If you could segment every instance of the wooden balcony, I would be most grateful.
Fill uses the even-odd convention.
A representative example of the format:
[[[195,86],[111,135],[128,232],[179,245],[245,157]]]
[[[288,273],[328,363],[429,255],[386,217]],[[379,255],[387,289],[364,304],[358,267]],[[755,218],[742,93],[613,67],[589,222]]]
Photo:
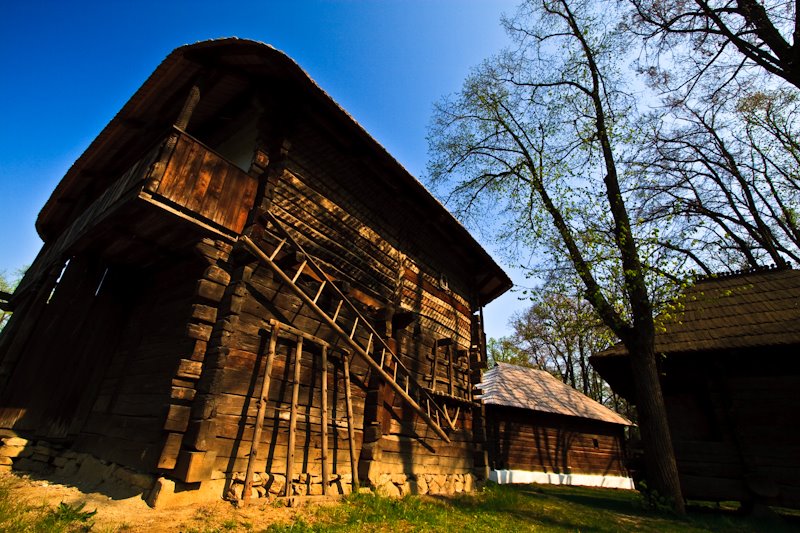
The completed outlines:
[[[162,141],[152,148],[104,191],[53,240],[46,242],[30,269],[36,275],[25,277],[33,281],[41,274],[87,248],[111,261],[122,263],[140,264],[153,259],[153,250],[174,250],[191,245],[202,237],[235,241],[243,229],[256,194],[257,180],[185,132],[174,127]],[[16,292],[25,292],[24,281]]]
[[[169,209],[176,209],[178,215],[188,217],[197,223],[205,225],[234,237],[239,235],[244,227],[249,211],[253,204],[257,186],[257,180],[186,133],[176,129],[174,134],[167,138],[161,149],[162,155],[159,161],[152,166],[141,197]]]

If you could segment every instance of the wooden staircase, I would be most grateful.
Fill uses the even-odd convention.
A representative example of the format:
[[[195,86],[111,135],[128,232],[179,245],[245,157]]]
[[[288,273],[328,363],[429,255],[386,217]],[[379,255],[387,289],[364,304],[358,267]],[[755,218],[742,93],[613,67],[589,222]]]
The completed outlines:
[[[281,240],[269,256],[245,234],[238,239],[258,258],[266,265],[326,324],[339,336],[352,351],[353,355],[357,355],[415,411],[440,438],[449,443],[450,439],[444,429],[455,430],[454,423],[445,409],[439,406],[431,393],[418,382],[368,320],[351,301],[292,236],[274,215],[267,213],[266,218],[275,229]],[[290,275],[276,262],[276,258],[287,243],[303,259],[294,274]],[[314,295],[308,293],[296,282],[307,268],[321,282]],[[335,304],[335,310],[331,315],[317,304],[326,292]]]

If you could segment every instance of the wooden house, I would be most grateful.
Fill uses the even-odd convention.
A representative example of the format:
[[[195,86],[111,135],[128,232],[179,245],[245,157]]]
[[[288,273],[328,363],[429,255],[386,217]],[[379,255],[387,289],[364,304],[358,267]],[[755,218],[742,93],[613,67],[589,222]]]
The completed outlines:
[[[263,43],[231,38],[182,46],[168,56],[71,167],[40,212],[36,227],[45,244],[8,303],[15,311],[0,340],[0,428],[63,445],[118,464],[187,483],[287,478],[286,495],[350,489],[348,481],[388,486],[394,492],[462,489],[483,456],[482,413],[472,394],[485,360],[482,307],[511,287],[509,278],[454,217],[286,55]]]
[[[794,507],[800,506],[800,361],[800,272],[789,269],[777,270],[760,270],[699,280],[685,291],[660,318],[655,347],[659,357],[662,386],[683,493],[686,498],[702,500],[756,502]],[[635,403],[631,372],[625,348],[618,345],[591,358],[591,363],[616,392]]]
[[[483,375],[481,398],[485,405],[490,478],[499,483],[543,483],[633,489],[633,483],[625,468],[624,430],[631,422],[559,380],[545,371],[503,363],[499,363]]]

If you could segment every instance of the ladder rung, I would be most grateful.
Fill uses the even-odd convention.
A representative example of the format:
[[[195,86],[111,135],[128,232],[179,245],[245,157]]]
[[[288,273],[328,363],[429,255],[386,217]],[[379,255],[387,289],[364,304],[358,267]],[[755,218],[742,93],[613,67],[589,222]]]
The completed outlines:
[[[366,350],[365,351],[369,354],[371,350],[373,339],[373,333],[370,333],[368,341]]]
[[[354,336],[358,325],[359,319],[357,316],[353,324],[352,330],[350,335],[350,339],[353,339]]]
[[[380,364],[381,368],[383,368],[385,359],[386,349],[384,348],[383,347],[381,355]]]
[[[334,322],[335,323],[338,317],[340,311],[344,302],[344,300],[340,300],[336,310],[332,318],[332,322]]]
[[[395,363],[393,373],[393,379],[395,382],[397,378],[397,374],[398,366],[400,366]]]
[[[297,271],[292,279],[293,283],[297,281],[297,280],[302,273],[307,263],[307,260],[304,260],[301,264]]]
[[[323,290],[326,285],[327,281],[323,281],[320,286],[314,298],[313,297],[313,302],[316,304]]]
[[[287,241],[285,237],[277,246],[273,252],[269,257],[270,260],[274,260],[275,258],[282,248]]]
[[[408,375],[406,375],[406,385],[405,390],[408,395],[410,384],[410,376]]]

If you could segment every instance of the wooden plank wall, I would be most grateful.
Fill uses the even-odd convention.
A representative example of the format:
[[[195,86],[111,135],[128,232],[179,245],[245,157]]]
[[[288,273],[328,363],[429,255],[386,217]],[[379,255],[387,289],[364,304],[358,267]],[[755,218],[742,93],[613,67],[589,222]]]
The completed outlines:
[[[728,361],[723,370],[708,367],[699,371],[692,365],[694,372],[685,375],[694,384],[691,391],[675,390],[676,371],[667,372],[672,382],[666,389],[665,397],[682,485],[687,497],[708,500],[747,500],[759,499],[764,502],[798,508],[800,504],[800,403],[796,390],[800,389],[800,378],[791,367],[796,363],[787,364],[784,375],[765,375],[765,367],[756,368],[758,357],[746,357],[744,361],[737,358]],[[773,365],[778,365],[782,354],[777,347],[771,355]],[[796,355],[788,350],[790,359]],[[753,366],[750,375],[746,370]]]
[[[169,431],[185,431],[195,383],[200,373],[200,361],[194,360],[204,354],[198,348],[198,328],[193,325],[193,316],[198,297],[198,282],[207,266],[194,255],[180,260],[158,265],[127,280],[136,283],[138,290],[132,293],[127,303],[130,307],[129,317],[119,336],[119,343],[113,353],[108,355],[109,363],[87,421],[75,443],[76,449],[92,453],[98,457],[149,472],[156,470]]]
[[[197,140],[183,132],[178,132],[175,147],[169,158],[155,193],[172,202],[237,234],[242,231],[256,194],[257,180],[220,156]]]
[[[486,410],[490,463],[494,469],[513,469],[551,473],[589,474],[619,476],[628,476],[623,464],[622,431],[621,426],[506,407],[487,405]]]
[[[202,426],[204,419],[208,423],[183,444],[199,451],[212,451],[215,455],[213,469],[231,475],[245,471],[252,441],[260,391],[266,366],[266,349],[270,332],[269,319],[276,319],[308,333],[334,342],[337,338],[288,289],[275,281],[267,267],[251,265],[239,268],[223,300],[217,324],[210,338],[210,348],[199,389],[198,403],[194,406],[192,425]],[[286,474],[288,448],[289,408],[292,396],[294,341],[280,338],[270,376],[270,386],[259,460],[254,467],[257,473]],[[321,475],[321,351],[311,341],[304,344],[301,365],[296,448],[293,471],[297,475]],[[350,474],[347,429],[341,351],[334,350],[329,354],[328,381],[330,463],[334,474]],[[355,434],[353,445],[360,453],[365,393],[363,382],[367,366],[354,361],[351,371],[355,377],[353,387]],[[275,243],[261,242],[261,246],[268,249]]]
[[[458,408],[458,431],[452,432],[453,443],[446,446],[422,421],[410,416],[399,398],[390,395],[380,414],[375,411],[375,383],[366,364],[356,358],[351,366],[356,454],[363,462],[380,464],[379,472],[467,473],[472,469],[471,409],[464,403],[471,391],[468,353],[471,321],[470,306],[465,297],[439,289],[436,274],[416,265],[413,259],[357,215],[364,207],[353,207],[354,199],[332,199],[293,172],[284,171],[272,189],[272,211],[335,279],[347,282],[350,296],[367,316],[385,328],[388,308],[395,312],[415,312],[416,318],[404,329],[396,332],[402,359],[422,384],[431,383],[432,362],[440,339],[448,340],[453,351],[455,387],[438,386],[439,391],[463,398],[449,407],[454,417]],[[190,429],[184,448],[215,453],[213,469],[231,476],[245,471],[253,434],[260,388],[266,363],[269,322],[272,318],[332,343],[329,370],[330,450],[333,473],[350,476],[341,362],[334,334],[262,265],[242,263],[234,269],[212,333],[190,425],[204,428],[196,432],[212,438],[199,437]],[[272,371],[269,398],[256,473],[285,474],[288,434],[288,408],[291,397],[291,372],[286,362],[294,344],[281,339]],[[308,342],[304,345],[294,469],[295,475],[320,475],[321,454],[319,350]],[[386,430],[377,433],[381,445],[365,451],[366,430],[379,416]],[[255,242],[269,252],[278,242],[260,230]],[[292,272],[293,251],[286,250],[276,259]],[[313,295],[318,282],[303,275],[299,281]],[[449,369],[442,364],[437,371],[442,384],[448,379]]]
[[[107,355],[114,349],[119,331],[126,319],[127,311],[120,294],[126,294],[124,282],[125,273],[115,269],[108,269],[99,259],[85,256],[72,258],[44,308],[36,329],[22,349],[22,355],[11,371],[9,383],[0,399],[0,425],[41,438],[64,439],[75,434],[84,420],[91,405],[91,396],[107,364]]]

